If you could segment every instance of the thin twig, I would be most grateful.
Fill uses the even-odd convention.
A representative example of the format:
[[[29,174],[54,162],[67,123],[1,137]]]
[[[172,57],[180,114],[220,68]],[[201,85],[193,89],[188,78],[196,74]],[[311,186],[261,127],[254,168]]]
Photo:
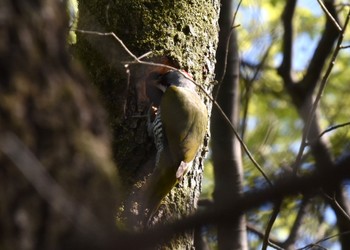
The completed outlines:
[[[131,75],[129,66],[128,64],[124,64],[125,70],[126,68],[127,80],[127,87],[125,91],[127,92],[129,91]],[[152,54],[152,51],[150,51],[146,53],[137,58],[138,60],[142,60],[140,59],[147,57],[151,54]],[[124,117],[126,115],[126,111],[127,101],[125,101],[123,105],[123,113]]]
[[[337,43],[336,48],[333,53],[331,59],[331,60],[321,81],[319,89],[311,109],[306,123],[304,132],[302,136],[302,140],[294,166],[294,173],[297,173],[299,168],[304,150],[307,145],[307,138],[311,128],[312,121],[314,118],[316,111],[317,108],[322,96],[323,92],[325,88],[334,65],[339,52],[341,48],[341,44],[343,40],[346,29],[349,22],[350,16],[350,9],[349,11],[345,21],[343,28],[340,33]]]
[[[334,203],[339,210],[339,211],[343,214],[344,218],[345,216],[350,223],[350,217],[349,215],[344,209],[338,202],[334,196],[333,199]]]
[[[280,211],[281,206],[282,202],[282,199],[276,201],[274,205],[273,211],[268,223],[267,227],[266,228],[264,237],[263,242],[262,250],[266,250],[270,242],[269,237],[274,223]]]
[[[239,27],[239,25],[234,25],[237,14],[239,9],[242,2],[242,0],[240,0],[237,6],[234,14],[233,17],[230,31],[227,38],[226,43],[225,57],[224,60],[223,71],[222,75],[219,80],[218,85],[215,96],[214,95],[214,100],[217,100],[217,98],[220,88],[221,84],[223,81],[226,74],[228,57],[230,44],[230,40],[232,35],[235,28]]]
[[[307,209],[310,201],[310,195],[308,194],[304,194],[298,209],[297,215],[290,230],[289,236],[287,238],[283,243],[283,247],[287,249],[288,249],[293,245],[294,245],[296,240],[297,240],[299,230],[302,225],[303,221],[303,219],[307,213]]]
[[[347,122],[345,123],[334,125],[328,128],[322,132],[319,136],[319,138],[323,136],[323,135],[336,129],[350,125],[350,122]]]
[[[239,8],[240,8],[242,1],[243,0],[240,0],[238,4],[234,13],[234,14],[231,26],[233,30],[236,26],[237,27],[240,25],[235,25],[236,16],[237,16]]]
[[[319,242],[320,243],[324,242],[333,238],[346,235],[350,235],[350,231],[347,231],[340,233],[326,237],[314,243],[309,244],[301,248],[300,248],[296,250],[305,250],[310,249],[315,246],[321,247],[319,246]]]
[[[243,149],[247,155],[250,160],[263,176],[267,182],[271,187],[273,186],[272,182],[270,180],[267,175],[262,168],[254,158],[245,144],[239,134],[235,128],[216,101],[208,94],[205,92],[206,94],[213,103],[216,108],[220,111],[220,113],[226,121],[230,126],[236,137],[240,143]],[[202,87],[200,88],[204,91],[205,91]]]
[[[277,250],[284,250],[286,249],[282,248],[279,246],[271,242],[267,243],[269,244],[269,246]]]
[[[346,219],[350,222],[350,217],[349,215],[342,207],[337,201],[335,195],[335,193],[332,197],[326,193],[324,193],[324,196],[332,203],[333,203],[338,210],[338,212],[340,212],[344,217]]]
[[[271,43],[267,50],[265,52],[260,62],[257,66],[255,71],[253,77],[251,77],[245,85],[247,86],[246,89],[245,96],[244,101],[245,99],[245,103],[243,111],[242,127],[241,136],[244,140],[244,138],[247,122],[247,117],[248,113],[249,103],[251,92],[253,82],[256,80],[261,70],[265,64],[265,62],[267,58],[272,47],[273,43]]]
[[[137,58],[140,60],[146,57],[147,57],[153,53],[154,52],[150,51],[148,52],[147,52],[139,57]]]
[[[322,9],[325,13],[331,20],[338,30],[340,32],[342,32],[342,28],[341,27],[336,20],[331,14],[328,10],[324,4],[321,0],[317,0]]]
[[[320,134],[319,136],[314,139],[310,141],[308,141],[306,142],[306,146],[312,145],[314,143],[320,138],[327,133],[328,133],[336,129],[350,125],[350,122],[347,122],[345,123],[334,125],[328,128],[321,133]]]
[[[255,228],[255,226],[249,223],[247,223],[247,227],[246,225],[247,230],[257,235],[259,238],[264,239],[264,233],[259,230],[260,229]],[[268,245],[273,248],[279,250],[284,250],[284,248],[280,246],[283,244],[276,239],[271,237],[269,239]]]
[[[116,36],[114,32],[105,32],[89,31],[77,29],[73,30],[72,31],[78,32],[84,34],[96,35],[103,36],[111,36],[115,38],[120,44],[123,48],[135,61],[139,62],[140,60],[132,53],[118,36]]]
[[[166,68],[170,70],[174,70],[177,71],[182,74],[188,79],[190,80],[192,79],[188,77],[187,74],[186,74],[179,69],[165,64],[152,62],[139,60],[134,60],[136,61],[123,61],[122,63],[126,65],[133,64],[139,64],[151,66],[158,67],[162,67]],[[197,87],[197,84],[196,85]]]

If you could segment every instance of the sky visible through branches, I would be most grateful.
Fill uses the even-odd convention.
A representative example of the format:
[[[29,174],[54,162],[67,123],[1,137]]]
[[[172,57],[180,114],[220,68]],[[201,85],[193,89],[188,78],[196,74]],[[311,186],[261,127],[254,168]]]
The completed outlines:
[[[289,151],[291,157],[296,157],[300,146],[301,132],[304,126],[302,121],[296,113],[289,100],[282,95],[283,89],[282,79],[279,79],[267,71],[275,71],[280,65],[283,59],[283,55],[280,48],[282,43],[283,29],[281,22],[281,14],[284,7],[285,1],[276,1],[275,6],[263,3],[263,1],[252,0],[243,1],[238,13],[236,24],[241,25],[237,28],[239,43],[239,51],[242,62],[241,74],[241,78],[250,78],[254,73],[253,67],[250,68],[245,65],[255,66],[260,63],[265,53],[269,51],[270,58],[266,65],[264,73],[258,74],[257,80],[266,81],[270,80],[275,81],[269,85],[275,92],[271,94],[279,95],[280,100],[276,100],[274,104],[280,110],[287,110],[289,118],[285,119],[280,117],[276,114],[265,127],[266,133],[262,141],[256,140],[260,146],[253,147],[251,142],[245,137],[244,140],[253,154],[260,164],[262,160],[258,155],[265,155],[259,152],[265,150],[277,155],[284,150],[281,145],[286,144],[286,141],[279,141],[274,138],[286,134],[289,138],[285,151]],[[295,32],[293,46],[292,63],[293,77],[300,79],[307,67],[315,50],[323,31],[325,16],[317,0],[308,1],[297,1],[296,15],[293,20]],[[256,108],[257,101],[265,101],[268,97],[263,98],[254,96],[258,92],[254,92],[251,96],[249,113],[247,121],[247,128],[248,134],[262,126],[260,117],[253,115],[263,108]],[[336,218],[332,209],[327,206],[324,211],[324,220],[330,225],[335,227],[336,222]],[[324,129],[340,122],[345,122],[341,116],[334,124],[325,118],[328,116],[321,113],[321,127]],[[278,168],[278,165],[289,164],[293,159],[286,157],[285,162],[270,162],[267,159],[263,166],[276,165],[273,167]],[[322,109],[328,102],[322,103],[327,98],[332,98],[333,91],[326,91],[334,86],[327,86],[325,92],[326,97],[322,98],[319,108]],[[280,233],[280,235],[274,235],[282,239],[289,234],[282,231],[274,231]],[[299,241],[295,247],[303,247],[311,242]],[[311,165],[306,161],[302,166],[303,170],[308,170]],[[268,212],[272,209],[269,204],[265,207],[260,209]],[[349,50],[342,50],[340,56],[349,55]],[[333,249],[340,249],[340,245],[337,243],[331,245]],[[267,91],[262,87],[258,86],[255,91]],[[349,185],[344,185],[349,195],[350,189]],[[307,155],[310,153],[307,147],[303,155]],[[252,185],[247,185],[244,190],[249,190]],[[337,63],[331,74],[337,71]],[[258,188],[260,184],[255,183],[253,188]],[[331,137],[334,131],[327,134],[327,137]],[[248,161],[245,158],[244,163],[245,169]],[[264,102],[260,105],[268,107]],[[276,175],[271,170],[270,175]],[[310,18],[316,20],[315,22],[310,21]],[[274,144],[268,144],[274,140]],[[272,109],[272,113],[277,112]],[[343,130],[348,131],[348,127]],[[205,184],[209,181],[205,179]],[[343,45],[347,44],[346,40]],[[254,237],[250,233],[250,237]]]

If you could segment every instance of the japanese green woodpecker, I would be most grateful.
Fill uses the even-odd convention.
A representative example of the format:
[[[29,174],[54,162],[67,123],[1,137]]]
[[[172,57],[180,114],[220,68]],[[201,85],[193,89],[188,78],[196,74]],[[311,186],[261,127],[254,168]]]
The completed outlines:
[[[156,166],[147,186],[145,201],[146,201],[146,206],[149,210],[147,218],[150,218],[157,210],[162,200],[188,171],[203,141],[206,131],[208,119],[208,115],[206,107],[198,95],[195,90],[195,85],[189,76],[178,71],[170,71],[165,74],[158,77],[152,84],[148,86],[147,92],[153,104],[148,125],[149,134],[153,136],[157,151],[156,162]]]

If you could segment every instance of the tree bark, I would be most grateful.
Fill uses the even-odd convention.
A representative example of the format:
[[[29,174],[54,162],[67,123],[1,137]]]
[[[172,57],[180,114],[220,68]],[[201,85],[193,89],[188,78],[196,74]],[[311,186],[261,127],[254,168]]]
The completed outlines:
[[[1,1],[0,81],[0,249],[7,249],[96,249],[101,248],[108,249],[109,235],[113,232],[116,201],[116,186],[118,182],[116,168],[112,160],[109,136],[104,112],[91,86],[70,58],[67,48],[68,23],[66,19],[66,9],[62,1],[36,0],[28,2],[13,0]]]

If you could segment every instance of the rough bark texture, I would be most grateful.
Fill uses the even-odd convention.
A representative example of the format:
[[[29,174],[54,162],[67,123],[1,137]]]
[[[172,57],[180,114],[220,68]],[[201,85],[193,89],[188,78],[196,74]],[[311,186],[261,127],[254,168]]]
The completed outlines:
[[[214,89],[214,97],[217,93],[217,101],[234,126],[239,125],[239,108],[240,104],[239,91],[239,64],[238,49],[236,33],[232,28],[233,6],[233,1],[221,1],[222,5],[220,15],[220,21],[219,46],[216,56],[217,60],[216,71],[216,79],[220,82]],[[215,202],[219,204],[225,204],[228,197],[232,198],[239,197],[242,193],[242,183],[243,173],[240,144],[233,133],[232,129],[223,118],[215,106],[212,111],[211,123],[212,145],[212,154],[214,166],[215,183],[214,198]],[[230,221],[225,224],[218,224],[218,245],[219,249],[247,249],[247,242],[245,216],[241,215]],[[227,44],[229,44],[229,49],[227,50]],[[227,55],[227,65],[225,62]]]
[[[109,138],[104,113],[91,86],[72,63],[66,49],[67,24],[65,7],[61,1],[47,0],[20,1],[14,0],[2,0],[1,5],[0,18],[1,22],[0,31],[0,182],[0,249],[96,249],[100,247],[106,247],[103,232],[98,233],[94,225],[110,231],[114,224],[114,217],[116,202],[115,186],[117,182],[116,170],[111,157]]]
[[[210,92],[215,62],[215,53],[217,42],[219,2],[202,0],[180,1],[166,0],[162,1],[140,0],[107,1],[81,0],[79,4],[79,28],[86,30],[96,30],[104,32],[115,32],[137,57],[152,50],[152,58],[171,58],[173,65],[182,68],[191,73],[196,81]],[[146,114],[149,103],[143,99],[141,103],[138,91],[152,67],[137,65],[130,65],[130,81],[128,82],[122,62],[131,59],[116,41],[109,37],[101,37],[79,34],[75,50],[77,55],[87,68],[93,81],[99,88],[109,112],[110,123],[114,132],[114,155],[118,163],[125,190],[125,197],[137,197],[137,191],[144,182],[145,176],[151,173],[154,165],[155,149],[152,140],[148,136],[146,126]],[[201,187],[202,171],[202,166],[205,150],[201,150],[194,161],[193,169],[173,191],[168,195],[157,216],[155,221],[166,221],[194,211]],[[172,249],[180,249],[189,248],[192,244],[192,236],[188,234],[184,237],[168,246]],[[130,201],[125,203],[125,210],[132,218],[134,211],[133,207],[134,203]],[[207,148],[208,138],[205,138],[204,148]],[[204,100],[208,103],[206,97],[199,91]],[[128,223],[132,222],[129,217]]]

